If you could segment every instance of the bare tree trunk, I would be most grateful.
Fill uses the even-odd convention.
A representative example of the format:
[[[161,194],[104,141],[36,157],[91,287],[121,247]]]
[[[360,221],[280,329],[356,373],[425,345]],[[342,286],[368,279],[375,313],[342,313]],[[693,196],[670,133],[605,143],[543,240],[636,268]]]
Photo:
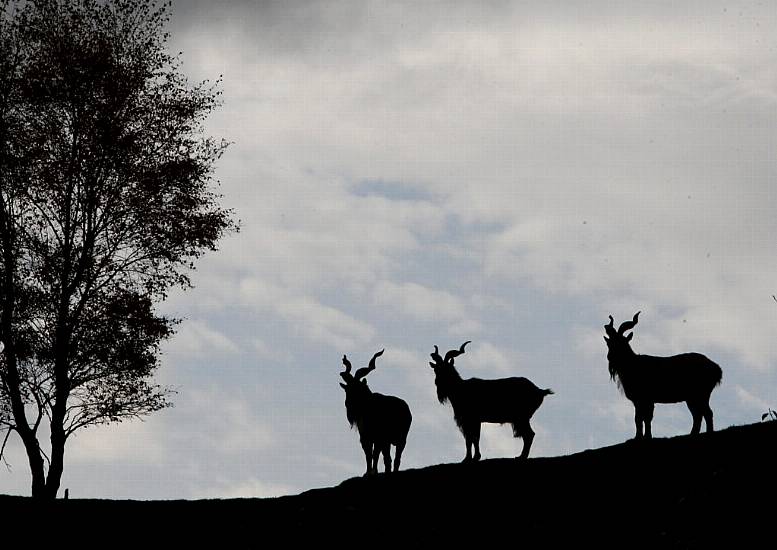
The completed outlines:
[[[60,304],[59,326],[56,347],[56,356],[54,364],[55,382],[55,399],[51,411],[50,431],[51,453],[50,461],[45,488],[45,500],[55,500],[60,487],[64,466],[64,457],[65,445],[67,437],[64,425],[70,391],[70,382],[68,374],[69,352],[71,341],[70,331],[67,327],[67,300],[63,299]]]
[[[30,467],[32,479],[32,497],[37,498],[43,498],[45,491],[45,480],[44,461],[36,434],[29,424],[19,389],[20,385],[13,339],[8,337],[5,343],[6,365],[6,379],[8,391],[11,399],[12,411],[14,419],[14,428],[19,434],[24,445]],[[5,333],[10,336],[10,330]]]
[[[66,438],[61,420],[56,422],[57,426],[52,421],[51,446],[51,461],[46,479],[44,497],[45,500],[55,500],[60,487],[64,466],[64,453]]]
[[[9,206],[0,195],[0,235],[2,233],[4,278],[0,283],[2,291],[0,306],[0,333],[3,339],[6,368],[3,379],[10,399],[13,427],[21,437],[28,459],[32,480],[32,497],[37,498],[43,497],[45,490],[45,478],[44,461],[35,431],[29,424],[22,395],[15,338],[12,330],[16,296],[15,263],[14,253],[15,237],[13,222],[8,211]]]

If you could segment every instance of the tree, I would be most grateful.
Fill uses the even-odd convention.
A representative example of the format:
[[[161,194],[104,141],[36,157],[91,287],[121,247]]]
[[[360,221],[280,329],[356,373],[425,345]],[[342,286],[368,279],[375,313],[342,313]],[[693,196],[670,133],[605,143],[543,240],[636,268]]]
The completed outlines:
[[[212,249],[225,233],[237,229],[231,211],[222,208],[211,184],[214,165],[227,143],[204,135],[202,123],[219,104],[219,82],[190,85],[182,73],[179,59],[167,52],[169,4],[159,6],[152,0],[33,0],[5,0],[0,23],[0,340],[5,345],[0,356],[0,429],[19,435],[28,456],[34,498],[55,499],[64,467],[65,444],[72,434],[85,427],[140,417],[168,406],[170,391],[151,382],[159,363],[159,345],[172,335],[176,320],[158,314],[154,308],[175,287],[191,287],[189,274],[197,258]],[[44,452],[39,439],[48,431],[49,452]]]

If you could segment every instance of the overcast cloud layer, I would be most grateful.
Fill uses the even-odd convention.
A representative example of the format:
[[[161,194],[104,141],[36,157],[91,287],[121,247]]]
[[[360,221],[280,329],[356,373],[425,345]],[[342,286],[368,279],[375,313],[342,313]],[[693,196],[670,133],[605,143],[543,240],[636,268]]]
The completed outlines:
[[[633,343],[636,352],[662,355],[699,350],[723,365],[723,384],[711,398],[718,428],[757,421],[768,406],[775,407],[777,294],[777,191],[777,13],[768,2],[627,3],[619,2],[414,3],[179,2],[174,7],[171,49],[183,51],[184,69],[194,80],[223,76],[224,106],[209,122],[209,132],[234,142],[216,170],[226,205],[235,208],[244,228],[198,265],[195,290],[173,296],[163,310],[187,319],[166,350],[160,382],[177,387],[176,407],[139,422],[83,432],[69,446],[63,484],[74,497],[183,498],[279,495],[337,483],[364,471],[357,433],[348,430],[338,376],[344,352],[359,367],[384,346],[386,350],[369,382],[374,390],[404,397],[415,416],[403,464],[409,468],[462,459],[465,448],[448,408],[437,403],[428,356],[435,343],[445,350],[474,341],[457,363],[463,376],[525,376],[555,391],[535,416],[534,456],[559,455],[623,441],[633,435],[633,409],[608,378],[603,327],[611,313],[619,323],[642,310]],[[690,431],[691,417],[684,405],[658,406],[653,434],[666,437]],[[0,492],[28,494],[29,482],[21,447],[14,441],[8,455],[14,469],[0,472]],[[483,457],[516,456],[522,448],[507,426],[484,430]]]

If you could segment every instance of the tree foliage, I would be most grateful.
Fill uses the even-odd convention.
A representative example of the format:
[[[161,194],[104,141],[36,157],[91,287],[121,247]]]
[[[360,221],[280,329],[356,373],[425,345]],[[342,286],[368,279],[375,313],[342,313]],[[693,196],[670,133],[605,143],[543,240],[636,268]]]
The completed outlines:
[[[0,322],[0,338],[5,348],[0,359],[0,426],[18,433],[25,446],[32,473],[33,495],[53,499],[59,487],[66,438],[83,427],[147,415],[168,405],[169,392],[151,381],[159,362],[159,345],[173,334],[175,320],[158,314],[154,307],[172,288],[191,286],[189,275],[196,259],[215,246],[222,234],[236,228],[229,211],[219,206],[219,197],[212,188],[212,170],[227,144],[204,135],[203,122],[219,104],[218,82],[188,83],[178,58],[167,52],[169,6],[146,0],[36,0],[31,2],[5,1],[0,22]],[[51,453],[44,453],[38,443],[41,424],[48,426]]]

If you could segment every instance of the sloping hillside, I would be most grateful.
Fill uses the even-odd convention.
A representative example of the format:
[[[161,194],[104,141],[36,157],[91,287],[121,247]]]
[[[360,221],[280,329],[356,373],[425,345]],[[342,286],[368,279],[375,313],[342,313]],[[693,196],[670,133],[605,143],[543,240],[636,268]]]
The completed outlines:
[[[474,465],[446,464],[369,479],[349,479],[338,486],[275,499],[146,502],[76,500],[55,502],[40,510],[28,498],[0,497],[1,521],[6,535],[15,526],[32,521],[48,526],[38,534],[51,536],[64,526],[71,535],[83,533],[82,546],[106,544],[112,539],[181,543],[217,542],[255,546],[273,540],[275,546],[293,542],[328,543],[350,546],[373,546],[376,540],[383,546],[434,546],[474,539],[524,547],[593,545],[600,547],[705,547],[730,542],[773,544],[777,534],[777,482],[777,422],[729,428],[716,433],[622,444],[561,457],[531,459],[524,462],[508,459],[486,460]]]

